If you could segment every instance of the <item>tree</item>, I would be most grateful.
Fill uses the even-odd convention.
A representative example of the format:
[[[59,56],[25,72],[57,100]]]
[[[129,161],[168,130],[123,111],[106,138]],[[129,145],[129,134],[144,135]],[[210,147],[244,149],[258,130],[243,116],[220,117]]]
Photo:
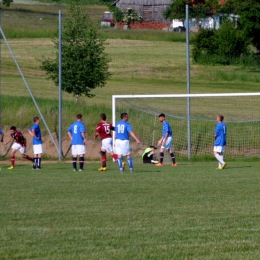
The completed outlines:
[[[122,21],[123,19],[123,14],[122,10],[115,6],[109,5],[109,9],[112,13],[113,12],[114,19],[118,22]]]
[[[133,9],[131,8],[124,8],[122,11],[122,21],[128,24],[132,21],[142,21],[142,16]]]
[[[173,1],[169,7],[168,7],[164,13],[164,17],[171,20],[176,19],[180,20],[184,22],[186,18],[185,10],[185,6],[189,4],[189,14],[191,18],[195,18],[196,20],[197,27],[199,27],[199,23],[200,19],[206,17],[207,15],[211,15],[219,9],[218,1],[216,0],[173,0]]]
[[[246,55],[249,53],[248,48],[248,43],[249,45],[248,39],[247,39],[242,31],[236,28],[234,22],[229,20],[226,20],[221,26],[219,30],[216,30],[216,43],[218,51],[218,55],[221,57],[225,57],[228,61],[228,63],[231,63],[233,59],[241,57],[241,55]]]
[[[72,0],[70,4],[68,12],[64,22],[62,41],[62,88],[65,92],[70,93],[78,97],[79,96],[84,95],[88,97],[93,97],[92,90],[98,87],[104,87],[108,78],[112,75],[109,71],[109,59],[106,53],[104,52],[105,48],[104,46],[105,38],[98,33],[98,29],[92,23],[87,15],[83,14],[83,10],[76,0]],[[47,77],[52,80],[57,87],[59,83],[58,66],[58,52],[56,52],[54,59],[44,59],[42,62],[41,68],[46,71]],[[58,38],[54,39],[55,48],[58,49]]]
[[[249,39],[251,39],[252,44],[255,46],[259,53],[260,49],[260,4],[259,0],[250,0],[246,1],[242,0],[232,0],[230,4],[235,14],[239,15],[238,24],[238,28],[240,28]]]
[[[164,17],[167,19],[174,20],[172,19],[177,19],[183,22],[184,22],[186,17],[185,12],[185,10],[186,0],[175,0],[177,1],[173,1],[167,8],[164,13]]]
[[[5,6],[9,7],[10,5],[13,1],[14,0],[3,0],[2,2],[4,6]]]
[[[235,27],[234,22],[229,20],[225,20],[221,26],[219,30],[203,29],[200,30],[191,41],[193,46],[192,51],[192,57],[195,62],[200,63],[207,63],[214,64],[216,63],[226,65],[237,62],[241,57],[245,57],[249,55],[248,45],[248,41],[243,32]]]

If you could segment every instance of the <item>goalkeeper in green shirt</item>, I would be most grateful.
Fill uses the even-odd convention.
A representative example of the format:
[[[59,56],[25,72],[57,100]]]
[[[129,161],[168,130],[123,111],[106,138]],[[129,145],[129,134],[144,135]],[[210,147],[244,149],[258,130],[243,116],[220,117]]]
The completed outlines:
[[[143,163],[152,163],[156,164],[159,162],[156,160],[156,156],[155,153],[157,148],[155,146],[151,145],[148,149],[147,147],[146,149],[142,155]]]

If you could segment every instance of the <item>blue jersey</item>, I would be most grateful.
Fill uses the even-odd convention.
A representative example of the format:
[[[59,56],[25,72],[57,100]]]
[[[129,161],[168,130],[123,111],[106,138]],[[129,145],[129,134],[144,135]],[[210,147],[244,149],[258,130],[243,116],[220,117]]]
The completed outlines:
[[[42,144],[41,134],[41,130],[40,129],[39,124],[33,124],[35,125],[31,126],[30,131],[34,130],[35,134],[35,135],[37,138],[37,140],[34,136],[33,139],[33,145]]]
[[[1,129],[0,131],[0,135],[3,135],[3,131]]]
[[[226,123],[220,122],[216,125],[215,132],[216,137],[215,139],[214,146],[225,146],[226,144],[226,138],[227,128],[225,124]]]
[[[71,144],[74,145],[83,145],[84,143],[84,139],[82,135],[82,133],[85,133],[86,131],[85,124],[80,121],[76,121],[68,128],[68,132],[70,132],[72,136],[72,139]]]
[[[130,124],[127,122],[123,120],[122,120],[118,122],[115,127],[116,139],[125,140],[129,140],[129,132],[132,132],[132,128]]]
[[[167,131],[168,133],[168,137],[171,137],[172,135],[172,130],[170,124],[166,121],[163,122],[162,137],[165,138],[166,134]]]

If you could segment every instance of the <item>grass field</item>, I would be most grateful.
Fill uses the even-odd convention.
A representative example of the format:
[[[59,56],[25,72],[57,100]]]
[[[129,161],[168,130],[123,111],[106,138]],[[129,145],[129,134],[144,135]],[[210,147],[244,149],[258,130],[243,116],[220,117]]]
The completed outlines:
[[[0,213],[1,240],[0,255],[1,260],[24,259],[176,259],[226,259],[259,259],[260,228],[259,223],[260,209],[259,200],[260,192],[258,184],[260,180],[259,163],[231,162],[224,171],[215,170],[216,163],[192,162],[194,163],[181,163],[175,168],[166,165],[162,168],[157,168],[153,165],[135,164],[135,173],[130,174],[127,168],[124,174],[120,174],[116,164],[109,163],[107,172],[98,172],[99,163],[86,163],[84,172],[72,172],[70,164],[43,164],[43,171],[32,171],[28,165],[21,165],[10,172],[4,164],[0,176]]]
[[[134,158],[135,172],[130,174],[128,168],[124,174],[120,174],[116,164],[109,162],[107,172],[98,172],[101,163],[90,162],[90,158],[86,158],[85,172],[73,172],[70,163],[48,163],[43,159],[43,171],[32,171],[30,165],[17,160],[17,167],[12,171],[7,170],[7,162],[1,161],[0,180],[0,260],[36,259],[43,260],[108,259],[132,259],[229,260],[253,260],[260,259],[259,243],[260,245],[259,158],[249,159],[240,161],[228,160],[227,168],[222,171],[216,170],[217,164],[212,155],[212,136],[203,142],[210,147],[210,159],[206,162],[198,159],[190,161],[177,157],[178,167],[171,167],[168,163],[170,157],[165,157],[166,164],[163,168],[141,164],[140,158]],[[73,96],[63,93],[63,134],[79,112],[83,114],[89,140],[93,137],[99,113],[105,112],[111,120],[111,94],[173,94],[186,93],[186,73],[185,40],[183,34],[168,34],[164,32],[146,31],[128,31],[104,29],[103,33],[107,35],[106,51],[111,58],[110,69],[113,74],[106,87],[92,92],[97,96],[92,99],[82,97],[77,105]],[[40,68],[40,58],[45,57],[54,57],[51,38],[57,27],[57,10],[67,11],[65,5],[20,5],[12,4],[10,9],[4,11],[2,19],[3,27],[15,56],[52,132],[57,133],[58,93],[52,82],[46,80],[44,73]],[[1,124],[7,129],[14,124],[20,129],[26,131],[31,124],[32,117],[38,114],[19,74],[2,39],[1,42]],[[248,68],[232,66],[200,66],[191,63],[191,93],[252,92],[259,92],[260,73],[258,68]],[[234,103],[233,117],[252,116],[251,111],[259,112],[259,102],[249,99]],[[232,131],[246,137],[251,149],[259,151],[258,141],[250,139],[260,123],[250,123],[246,135],[241,134],[241,129],[245,130],[243,124],[234,126]],[[98,22],[107,7],[101,6],[86,6],[86,11],[94,22]],[[177,145],[181,145],[180,139],[184,131],[184,123],[179,120],[176,124],[180,130],[174,127],[174,131]],[[240,148],[237,144],[237,139],[233,133],[229,138],[228,152]],[[203,102],[208,118],[215,117],[215,112],[208,108],[213,102]],[[206,128],[213,131],[214,126],[211,122],[197,133],[204,135]],[[181,106],[175,103],[173,109],[167,102],[165,109],[177,111]],[[134,124],[139,124],[140,117],[134,121],[134,112],[129,109]],[[46,129],[42,126],[42,131],[46,136]],[[241,109],[241,104],[245,105],[246,109]],[[195,125],[193,129],[202,127]],[[182,141],[187,144],[184,136]],[[180,151],[187,148],[179,147]]]

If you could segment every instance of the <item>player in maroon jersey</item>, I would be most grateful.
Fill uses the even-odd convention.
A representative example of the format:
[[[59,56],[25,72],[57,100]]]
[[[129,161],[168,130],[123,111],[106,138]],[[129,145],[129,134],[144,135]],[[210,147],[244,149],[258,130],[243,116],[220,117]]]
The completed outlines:
[[[117,161],[118,157],[113,151],[112,145],[112,141],[111,130],[114,130],[114,128],[111,123],[107,122],[106,121],[106,116],[103,112],[100,116],[100,120],[101,122],[97,125],[94,138],[95,139],[100,135],[101,141],[102,139],[102,143],[101,152],[100,150],[101,157],[102,167],[97,170],[102,171],[106,171],[106,152],[107,152],[113,157],[114,161]]]
[[[15,126],[12,126],[10,129],[11,134],[10,138],[6,141],[5,145],[7,145],[13,138],[14,140],[14,142],[11,148],[12,148],[11,153],[11,166],[7,169],[14,169],[15,161],[15,153],[19,150],[23,157],[24,158],[33,162],[33,160],[30,156],[26,155],[26,140],[21,132],[17,130]]]

